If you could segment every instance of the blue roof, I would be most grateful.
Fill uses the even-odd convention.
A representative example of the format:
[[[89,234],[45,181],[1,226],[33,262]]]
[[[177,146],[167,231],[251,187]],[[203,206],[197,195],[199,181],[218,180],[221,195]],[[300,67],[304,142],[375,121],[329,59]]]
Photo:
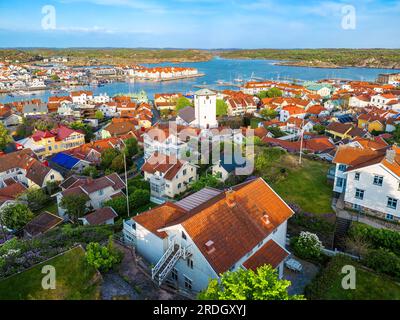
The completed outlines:
[[[62,153],[57,153],[56,155],[51,158],[51,161],[67,169],[72,169],[80,160],[74,157],[67,154],[60,152]]]
[[[222,152],[220,158],[220,165],[229,173],[235,170],[236,168],[245,167],[246,163],[246,159],[242,157],[240,159],[236,159],[237,157],[233,154],[234,155],[227,154],[229,155],[225,158],[224,152]]]
[[[353,118],[349,115],[342,115],[338,117],[337,118],[340,123],[344,123],[353,122]]]

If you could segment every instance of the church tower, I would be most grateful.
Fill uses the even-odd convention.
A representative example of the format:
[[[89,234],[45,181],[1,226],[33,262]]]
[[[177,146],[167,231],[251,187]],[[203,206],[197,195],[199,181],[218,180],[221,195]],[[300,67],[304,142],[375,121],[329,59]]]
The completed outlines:
[[[208,89],[202,89],[194,93],[195,121],[196,127],[203,128],[201,129],[208,128],[214,128],[218,127],[218,123],[216,119],[216,93]]]

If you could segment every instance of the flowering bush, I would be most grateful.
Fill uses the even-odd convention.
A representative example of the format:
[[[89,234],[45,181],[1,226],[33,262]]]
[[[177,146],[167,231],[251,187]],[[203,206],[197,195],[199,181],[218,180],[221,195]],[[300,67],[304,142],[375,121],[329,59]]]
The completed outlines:
[[[317,235],[313,233],[301,231],[300,236],[292,239],[291,245],[295,254],[301,258],[308,259],[317,259],[321,257],[323,246]]]
[[[112,240],[110,238],[108,246],[103,246],[98,243],[93,242],[89,243],[86,249],[86,257],[88,264],[92,266],[101,271],[106,272],[111,269],[115,265],[122,261],[122,253],[118,251],[114,248],[112,244]]]

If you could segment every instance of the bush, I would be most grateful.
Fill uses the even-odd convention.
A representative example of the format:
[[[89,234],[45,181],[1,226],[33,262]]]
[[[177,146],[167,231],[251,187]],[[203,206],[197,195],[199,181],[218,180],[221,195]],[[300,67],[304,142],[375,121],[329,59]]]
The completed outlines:
[[[396,231],[393,231],[385,229],[377,229],[364,224],[353,224],[350,230],[350,236],[354,236],[361,237],[365,239],[370,243],[372,247],[376,249],[381,248],[385,248],[393,252],[398,255],[400,255],[400,233]]]
[[[87,246],[86,257],[88,264],[103,272],[106,272],[112,268],[112,267],[121,262],[122,258],[122,254],[113,247],[111,237],[107,246],[102,246],[98,243],[92,242]]]
[[[301,258],[306,259],[318,260],[321,256],[323,247],[317,235],[309,232],[302,231],[299,237],[294,237],[291,242],[291,245],[295,254],[296,255]]]
[[[400,278],[400,258],[396,254],[386,249],[383,248],[379,249],[375,249],[369,250],[362,262],[368,267],[380,273],[383,273],[393,277]]]

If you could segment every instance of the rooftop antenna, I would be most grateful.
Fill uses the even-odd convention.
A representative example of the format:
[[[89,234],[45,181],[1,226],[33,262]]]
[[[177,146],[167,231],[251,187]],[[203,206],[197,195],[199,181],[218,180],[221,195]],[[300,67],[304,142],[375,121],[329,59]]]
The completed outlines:
[[[302,119],[301,132],[300,149],[299,162],[300,166],[302,162],[302,153],[303,145],[304,129],[304,118]]]
[[[124,162],[125,178],[126,193],[127,209],[128,217],[130,217],[129,199],[129,195],[127,177],[127,173],[126,160],[126,156],[125,149],[123,153],[124,158]]]

